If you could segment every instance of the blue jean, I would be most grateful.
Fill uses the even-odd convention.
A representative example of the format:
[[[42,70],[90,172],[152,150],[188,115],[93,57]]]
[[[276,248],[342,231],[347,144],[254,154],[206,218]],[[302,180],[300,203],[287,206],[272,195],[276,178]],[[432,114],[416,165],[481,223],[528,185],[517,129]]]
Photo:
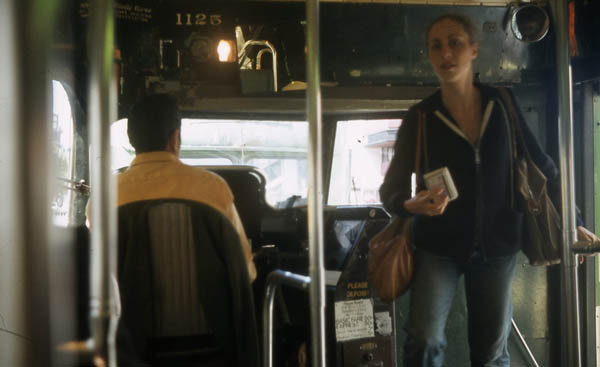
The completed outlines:
[[[516,261],[516,255],[494,258],[484,261],[480,255],[474,255],[467,264],[462,264],[451,258],[438,256],[423,250],[416,250],[415,255],[415,267],[410,297],[410,306],[407,324],[407,338],[404,348],[405,367],[431,367],[442,366],[446,344],[444,330],[446,322],[459,279],[464,273],[465,281],[465,289],[468,317],[468,329],[471,365],[475,367],[508,367],[510,362],[507,346],[507,339],[511,329],[512,307],[512,284]]]

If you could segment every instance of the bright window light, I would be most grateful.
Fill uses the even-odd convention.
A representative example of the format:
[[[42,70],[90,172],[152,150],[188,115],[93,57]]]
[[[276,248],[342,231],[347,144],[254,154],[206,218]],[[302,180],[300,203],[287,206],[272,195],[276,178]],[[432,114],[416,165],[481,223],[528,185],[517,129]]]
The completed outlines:
[[[379,190],[394,153],[394,145],[397,132],[401,123],[401,119],[392,119],[388,120],[362,120],[338,121],[337,124],[328,199],[328,205],[380,205]]]
[[[258,168],[266,177],[266,199],[269,204],[276,207],[284,207],[292,201],[295,205],[305,205],[308,190],[307,163],[308,133],[308,123],[303,121],[234,120],[189,119],[183,118],[181,126],[181,140],[180,160],[187,164],[197,166],[248,165]],[[128,166],[135,156],[135,151],[129,142],[127,134],[127,119],[113,122],[111,129],[111,149],[112,169],[116,170]]]
[[[52,83],[53,93],[52,136],[51,145],[53,156],[52,162],[53,164],[52,173],[58,179],[57,184],[52,186],[52,200],[51,204],[53,224],[62,227],[67,227],[70,222],[72,206],[72,191],[70,187],[74,174],[74,151],[73,147],[74,141],[74,127],[71,106],[66,90],[60,82],[54,80]]]

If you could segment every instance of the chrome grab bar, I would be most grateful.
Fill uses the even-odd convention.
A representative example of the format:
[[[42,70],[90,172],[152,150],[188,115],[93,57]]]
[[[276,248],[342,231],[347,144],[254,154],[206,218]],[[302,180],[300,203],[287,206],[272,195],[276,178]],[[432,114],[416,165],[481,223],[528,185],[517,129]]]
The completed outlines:
[[[324,246],[323,199],[323,150],[322,146],[323,136],[320,79],[320,51],[319,0],[306,0],[306,30],[307,48],[306,71],[307,78],[306,101],[307,105],[306,114],[309,125],[308,176],[308,228],[309,250],[309,275],[312,281],[309,292],[311,317],[312,367],[322,367],[326,366],[325,335],[325,315]]]
[[[535,367],[539,367],[539,365],[535,357],[521,332],[520,331],[516,323],[512,317],[511,320],[512,327],[522,345],[525,349],[530,359],[534,366]]]
[[[580,308],[579,303],[577,262],[575,254],[570,250],[577,240],[574,171],[573,132],[573,103],[571,65],[569,51],[569,18],[568,1],[562,0],[552,0],[550,4],[553,15],[555,31],[556,52],[558,104],[558,131],[561,183],[563,242],[561,269],[561,283],[564,296],[561,300],[561,335],[562,341],[561,366],[581,367],[581,351]]]
[[[600,241],[591,242],[589,241],[576,241],[571,248],[572,252],[576,254],[595,254],[600,253]]]
[[[166,44],[173,44],[173,40],[167,39],[160,39],[159,42],[159,46],[160,66],[160,70],[164,70],[165,67],[164,62],[164,48]]]
[[[51,45],[55,39],[52,35],[59,21],[62,9],[67,8],[66,1],[55,0],[42,2],[13,0],[0,2],[0,42],[3,51],[0,61],[2,68],[0,98],[0,115],[2,119],[2,153],[5,158],[1,164],[3,201],[2,212],[2,239],[0,263],[4,270],[0,284],[2,300],[0,310],[3,314],[7,306],[9,314],[0,318],[2,340],[0,345],[0,366],[44,366],[54,363],[52,345],[58,326],[51,321],[57,310],[50,309],[56,285],[52,280],[52,260],[57,244],[51,230],[49,185],[55,186],[51,177],[52,167],[50,124],[52,93],[50,75]],[[14,335],[21,340],[14,340]]]
[[[278,76],[277,67],[277,52],[273,44],[268,41],[264,40],[247,40],[238,55],[238,59],[245,56],[247,47],[255,45],[265,46],[269,49],[272,55],[273,61],[273,75],[274,91],[277,92],[278,90],[278,83],[277,74]]]
[[[116,330],[116,305],[118,301],[111,291],[112,286],[111,275],[116,274],[116,259],[117,223],[115,203],[116,181],[112,173],[110,155],[110,123],[116,120],[116,92],[113,68],[114,42],[114,17],[112,0],[104,0],[91,2],[88,31],[89,43],[97,46],[88,49],[90,59],[88,90],[88,125],[92,159],[91,166],[91,184],[94,189],[91,193],[91,233],[90,284],[90,318],[92,329],[92,338],[94,354],[105,358],[109,367],[116,367],[116,350],[115,346]]]
[[[270,49],[268,48],[263,48],[257,53],[256,60],[256,70],[258,70],[262,69],[261,62],[262,64],[262,55],[266,52],[272,53]]]
[[[273,328],[274,302],[275,296],[280,284],[286,285],[303,290],[307,291],[311,282],[310,277],[305,276],[281,270],[274,270],[269,275],[267,279],[263,308],[263,354],[264,356],[263,367],[273,367],[273,337],[274,333]]]

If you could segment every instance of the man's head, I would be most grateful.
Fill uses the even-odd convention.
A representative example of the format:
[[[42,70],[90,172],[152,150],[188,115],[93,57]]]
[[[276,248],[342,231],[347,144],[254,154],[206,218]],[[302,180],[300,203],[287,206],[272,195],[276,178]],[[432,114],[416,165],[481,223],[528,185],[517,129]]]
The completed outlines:
[[[131,144],[135,149],[137,154],[155,151],[170,151],[178,155],[179,147],[179,135],[181,124],[181,118],[176,99],[172,96],[165,94],[152,94],[144,97],[132,106],[128,119],[128,125],[127,132]]]

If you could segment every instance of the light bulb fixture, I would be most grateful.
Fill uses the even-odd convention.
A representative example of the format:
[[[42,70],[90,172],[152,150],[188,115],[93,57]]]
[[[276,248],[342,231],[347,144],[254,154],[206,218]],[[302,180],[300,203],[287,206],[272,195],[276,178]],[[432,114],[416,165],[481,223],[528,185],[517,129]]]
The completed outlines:
[[[218,58],[220,62],[235,62],[236,60],[235,45],[233,40],[220,40],[217,47]]]

